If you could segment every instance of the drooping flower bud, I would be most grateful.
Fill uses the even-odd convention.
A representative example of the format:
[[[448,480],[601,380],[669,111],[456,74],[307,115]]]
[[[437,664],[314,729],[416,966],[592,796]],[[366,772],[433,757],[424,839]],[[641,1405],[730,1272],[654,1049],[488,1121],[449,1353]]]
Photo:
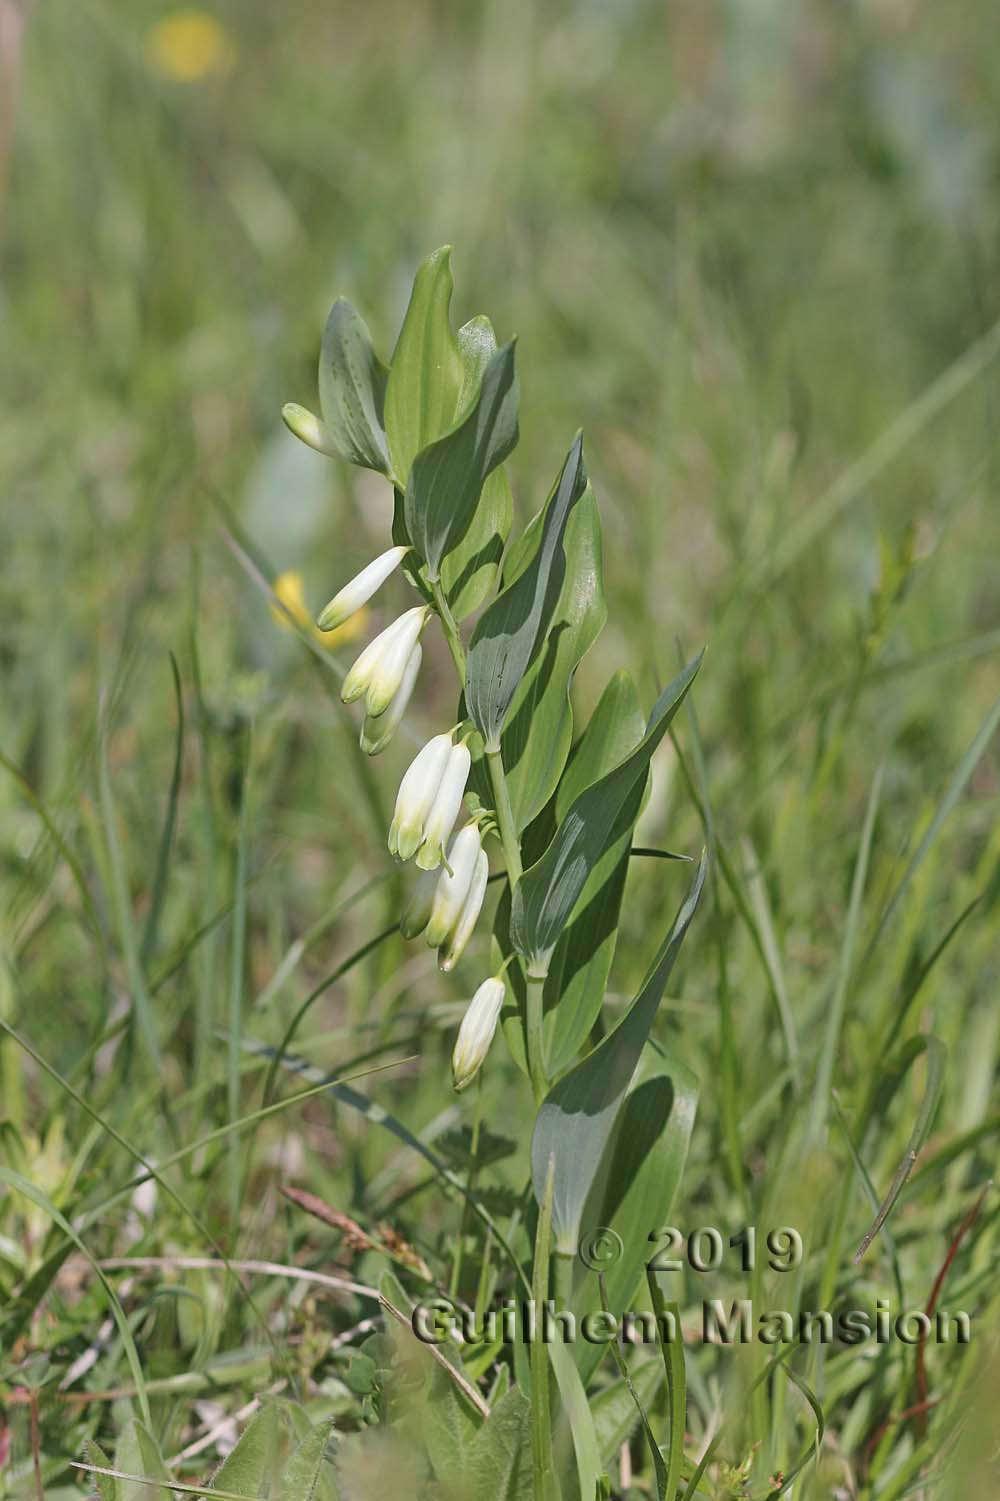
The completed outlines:
[[[388,847],[391,854],[407,861],[415,854],[424,838],[425,824],[442,780],[452,748],[451,734],[441,734],[429,740],[414,759],[401,780],[388,837]]]
[[[317,626],[321,631],[332,631],[348,619],[369,600],[395,569],[410,549],[406,546],[396,546],[380,554],[345,585],[329,602],[318,617]]]
[[[292,433],[311,448],[328,456],[336,456],[336,450],[333,445],[329,434],[322,420],[309,410],[296,403],[287,403],[282,408],[282,417],[286,425]]]
[[[439,950],[438,961],[439,967],[444,973],[452,970],[463,952],[475,927],[485,897],[489,876],[489,861],[485,850],[480,850],[472,880],[456,924]]]
[[[477,826],[471,823],[465,825],[454,838],[449,849],[448,862],[451,868],[443,870],[438,880],[430,917],[425,933],[426,942],[432,947],[437,947],[444,943],[458,922],[475,875],[478,857],[481,852],[481,837]]]
[[[401,683],[409,657],[422,632],[428,613],[426,606],[417,606],[397,618],[366,647],[346,675],[341,691],[342,702],[349,703],[365,694],[367,711],[373,718],[384,712]]]
[[[379,754],[391,741],[402,720],[414,689],[422,658],[422,649],[419,642],[413,649],[407,662],[399,688],[385,712],[375,718],[366,715],[363,721],[360,738],[361,747],[370,757]]]
[[[471,755],[466,745],[460,744],[452,747],[441,781],[424,826],[424,840],[417,852],[416,863],[421,869],[432,870],[441,864],[444,844],[449,838],[460,810],[471,763]]]
[[[452,1058],[452,1067],[454,1088],[459,1091],[467,1087],[477,1074],[485,1059],[492,1041],[505,997],[505,982],[497,975],[482,983],[477,990],[462,1021]]]
[[[429,919],[437,883],[437,873],[433,871],[422,871],[417,874],[400,921],[400,930],[403,937],[409,939],[417,937],[425,928]]]

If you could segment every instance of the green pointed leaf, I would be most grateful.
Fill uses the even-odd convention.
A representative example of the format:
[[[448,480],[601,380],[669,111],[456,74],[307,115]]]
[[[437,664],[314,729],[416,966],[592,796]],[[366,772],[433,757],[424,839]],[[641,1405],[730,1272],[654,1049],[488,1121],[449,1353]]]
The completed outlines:
[[[277,1496],[277,1501],[340,1501],[334,1466],[333,1418],[316,1425],[303,1439],[293,1453],[285,1470]]]
[[[441,562],[441,583],[455,619],[461,621],[477,609],[493,591],[502,555],[513,517],[513,504],[509,481],[502,467],[497,467],[487,478],[470,524],[461,540]],[[462,416],[468,412],[478,395],[486,367],[497,349],[496,337],[489,319],[481,315],[460,328],[457,336],[466,372],[458,407]]]
[[[647,1043],[618,1116],[598,1174],[589,1192],[581,1223],[583,1232],[605,1226],[616,1234],[623,1254],[604,1274],[609,1307],[618,1317],[628,1311],[650,1308],[644,1273],[657,1248],[648,1238],[651,1232],[669,1223],[688,1153],[699,1093],[696,1076],[661,1048]],[[578,1318],[601,1307],[597,1277],[580,1265],[572,1303]],[[601,1348],[579,1344],[574,1349],[583,1380],[587,1381],[601,1359]]]
[[[533,1501],[530,1422],[531,1410],[527,1399],[516,1386],[496,1400],[489,1417],[476,1434],[469,1447],[466,1464],[466,1480],[470,1501]]]
[[[569,515],[564,536],[565,578],[543,642],[529,665],[516,692],[500,741],[516,825],[523,830],[543,809],[557,787],[571,748],[573,733],[571,690],[576,668],[601,631],[608,615],[603,588],[600,521],[595,497],[588,487]]]
[[[118,1490],[118,1482],[112,1476],[93,1473],[89,1478],[96,1489],[98,1501],[119,1501]],[[87,1462],[103,1469],[115,1468],[108,1457],[96,1442],[88,1438],[85,1443],[84,1450]]]
[[[691,887],[639,993],[616,1028],[595,1049],[553,1087],[539,1108],[532,1139],[532,1169],[536,1198],[543,1192],[550,1157],[555,1159],[553,1223],[558,1251],[575,1256],[584,1208],[601,1166],[618,1116],[681,945],[700,898],[708,862],[703,855]]]
[[[319,364],[319,394],[323,422],[332,448],[348,462],[386,474],[390,471],[389,450],[384,424],[384,407],[388,373],[376,354],[365,322],[349,302],[338,298],[329,313],[323,334]]]
[[[137,1420],[131,1420],[119,1437],[115,1452],[115,1469],[134,1476],[148,1477],[153,1483],[148,1484],[135,1480],[117,1480],[117,1501],[171,1501],[171,1492],[154,1482],[172,1479],[164,1463],[155,1439],[146,1426]]]
[[[279,1407],[268,1402],[255,1415],[235,1446],[215,1472],[210,1483],[213,1489],[251,1497],[267,1497],[276,1485],[287,1447],[287,1435]]]
[[[589,874],[578,899],[576,914],[561,934],[551,959],[543,994],[546,1011],[546,1059],[551,1075],[559,1075],[575,1058],[599,1015],[617,942],[618,922],[628,869],[633,829],[645,795],[647,778],[640,778],[609,835],[607,846]],[[634,686],[628,673],[620,672],[611,679],[561,783],[556,798],[556,818],[562,819],[577,794],[630,752],[643,738],[643,718]]]
[[[587,484],[582,451],[582,437],[578,434],[544,510],[539,544],[528,566],[501,593],[479,620],[469,648],[466,705],[489,750],[497,748],[519,685],[549,630],[563,587],[566,570],[564,539],[570,512],[583,495]]]
[[[546,1062],[551,1076],[557,1076],[572,1064],[599,1015],[617,942],[618,922],[628,868],[633,828],[646,789],[644,780],[624,807],[606,849],[588,877],[577,904],[576,913],[560,937],[552,957],[544,987]],[[553,827],[583,790],[623,760],[642,738],[645,724],[635,687],[626,671],[619,671],[611,678],[569,760],[548,814]],[[504,1035],[519,1065],[526,1070],[522,1016],[526,1001],[523,971],[514,965],[508,973],[508,985],[520,1007],[520,1014],[512,1010],[504,1019]],[[497,913],[497,934],[504,952],[508,952],[509,898],[505,892]],[[532,841],[524,851],[544,849]]]
[[[660,1319],[671,1316],[679,1338],[660,1342],[667,1384],[669,1419],[668,1462],[664,1494],[668,1497],[675,1497],[680,1479],[686,1426],[686,1372],[683,1343],[680,1333],[680,1310],[678,1302],[665,1300],[658,1278],[663,1274],[648,1269],[647,1282],[654,1313]]]
[[[571,1347],[557,1339],[551,1344],[550,1357],[561,1400],[562,1411],[569,1423],[576,1463],[579,1501],[597,1501],[603,1473],[599,1444],[593,1419],[584,1386],[573,1358]]]
[[[518,385],[515,370],[514,342],[510,341],[493,355],[482,377],[479,393],[470,411],[449,432],[422,450],[414,460],[405,490],[405,517],[408,534],[427,566],[429,580],[439,579],[442,560],[462,539],[470,524],[487,477],[510,454],[518,439]]]
[[[393,473],[404,486],[416,455],[452,427],[465,379],[465,367],[449,316],[453,284],[450,264],[451,246],[445,246],[431,254],[419,267],[390,367],[385,398],[385,423]]]
[[[568,810],[545,854],[523,874],[512,895],[511,940],[530,967],[545,967],[594,867],[604,852],[623,808],[644,780],[651,759],[697,674],[702,658],[701,653],[663,691],[652,710],[643,739],[619,765],[581,793]]]

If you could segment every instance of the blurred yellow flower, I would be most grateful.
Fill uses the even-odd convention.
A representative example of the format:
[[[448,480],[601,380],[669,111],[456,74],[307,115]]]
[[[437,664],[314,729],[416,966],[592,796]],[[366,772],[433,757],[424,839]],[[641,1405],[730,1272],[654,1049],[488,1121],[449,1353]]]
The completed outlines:
[[[153,69],[165,77],[182,82],[194,82],[207,77],[227,73],[232,66],[235,50],[231,35],[222,24],[206,11],[198,9],[183,9],[172,12],[152,27],[147,38],[147,57]]]
[[[288,615],[325,648],[334,648],[351,642],[365,631],[369,612],[363,606],[340,627],[330,632],[322,632],[317,629],[305,600],[303,578],[298,570],[287,570],[276,578],[273,585],[274,594],[284,609],[272,602],[271,615],[282,628],[289,630],[293,629]]]

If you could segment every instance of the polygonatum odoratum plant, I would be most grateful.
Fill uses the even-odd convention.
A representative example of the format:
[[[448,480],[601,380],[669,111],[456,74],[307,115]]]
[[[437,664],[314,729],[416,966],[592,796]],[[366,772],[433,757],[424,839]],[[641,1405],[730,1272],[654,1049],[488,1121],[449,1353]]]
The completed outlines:
[[[407,939],[434,947],[443,972],[456,966],[481,915],[493,871],[500,887],[493,924],[491,973],[479,979],[454,1043],[454,1089],[465,1090],[487,1064],[498,1031],[533,1089],[536,1108],[530,1167],[538,1209],[532,1289],[584,1308],[627,1307],[641,1280],[647,1228],[666,1218],[683,1165],[694,1114],[695,1082],[650,1037],[654,1017],[705,881],[704,857],[633,1001],[611,1023],[602,1013],[637,824],[652,762],[699,670],[700,656],[682,667],[645,715],[628,672],[614,673],[586,726],[575,725],[571,697],[574,672],[605,623],[599,514],[585,466],[582,435],[572,440],[543,505],[512,540],[513,497],[505,466],[518,441],[519,403],[515,342],[500,343],[484,315],[452,329],[450,250],[445,246],[420,265],[390,364],[384,364],[359,313],[345,299],[335,302],[324,329],[319,365],[319,416],[297,404],[284,407],[286,425],[312,449],[383,476],[395,495],[392,528],[383,551],[335,593],[316,623],[331,632],[359,611],[396,569],[412,586],[414,603],[366,645],[343,679],[342,698],[359,706],[361,746],[374,757],[392,740],[419,685],[425,633],[443,631],[456,677],[455,712],[415,755],[400,784],[387,837],[390,855],[412,867],[413,879],[399,926]],[[564,1402],[591,1374],[601,1351],[586,1346],[567,1352],[531,1351],[532,1380],[548,1383],[549,1355]],[[596,1225],[610,1231],[622,1252],[599,1279],[577,1256],[581,1234]],[[547,1403],[534,1402],[536,1487],[545,1485]]]

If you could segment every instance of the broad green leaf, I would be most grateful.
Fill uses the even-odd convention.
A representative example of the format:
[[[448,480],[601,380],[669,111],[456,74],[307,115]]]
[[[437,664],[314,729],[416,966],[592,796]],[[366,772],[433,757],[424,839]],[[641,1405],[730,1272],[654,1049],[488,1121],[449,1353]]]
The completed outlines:
[[[472,1440],[467,1456],[466,1477],[470,1501],[534,1501],[531,1456],[530,1403],[516,1386],[494,1403],[489,1417]]]
[[[349,302],[341,298],[334,303],[324,328],[319,364],[319,395],[323,421],[332,446],[343,458],[354,464],[387,474],[391,468],[384,424],[384,408],[388,373],[376,354],[365,322]]]
[[[400,484],[405,485],[416,455],[452,427],[465,377],[465,367],[449,316],[453,284],[450,264],[451,246],[445,246],[431,254],[419,267],[389,371],[385,399],[385,424],[393,472]]]
[[[451,1379],[434,1363],[427,1347],[421,1347],[422,1363],[426,1363],[428,1377],[422,1393],[423,1399],[413,1417],[418,1420],[417,1432],[433,1469],[442,1483],[454,1483],[466,1473],[472,1445],[479,1433],[482,1421]]]
[[[502,467],[497,467],[487,478],[470,524],[461,540],[441,562],[441,583],[455,619],[461,621],[477,609],[492,592],[513,516],[513,504],[509,482]],[[465,367],[465,380],[459,402],[459,412],[465,416],[477,397],[485,369],[498,346],[489,318],[481,315],[460,328],[457,336]]]
[[[587,482],[582,452],[582,436],[577,436],[543,513],[540,543],[528,566],[498,596],[479,620],[469,647],[466,705],[489,750],[496,750],[519,685],[549,629],[562,590],[566,567],[563,545],[569,514],[585,491]]]
[[[487,477],[510,454],[518,439],[518,392],[513,341],[494,353],[482,377],[479,393],[470,411],[450,431],[423,449],[413,461],[405,491],[405,517],[408,534],[426,564],[429,581],[438,580],[443,558],[460,542],[469,527]]]
[[[573,1062],[599,1014],[617,942],[617,927],[629,861],[632,831],[645,788],[642,780],[624,809],[609,844],[588,877],[577,905],[577,912],[557,942],[544,987],[546,1065],[551,1076],[557,1076]],[[569,760],[547,815],[554,825],[583,790],[627,756],[643,737],[644,720],[632,679],[621,670],[611,678]],[[525,1067],[522,1017],[513,1014],[505,1016],[504,1034],[519,1065]],[[520,965],[508,971],[508,983],[523,1012],[525,984]],[[497,916],[498,938],[505,944],[510,902],[502,899]],[[537,845],[526,843],[526,859]]]
[[[282,1478],[276,1501],[340,1501],[333,1459],[333,1419],[327,1419],[316,1426],[303,1439],[291,1456]]]
[[[599,1171],[621,1107],[645,1044],[668,979],[701,894],[708,862],[703,854],[695,879],[640,991],[617,1027],[585,1058],[555,1084],[539,1108],[532,1139],[532,1169],[536,1198],[543,1192],[550,1158],[554,1158],[553,1226],[559,1252],[575,1256],[584,1208]]]
[[[545,854],[523,874],[512,895],[511,939],[530,967],[545,967],[595,865],[604,852],[622,810],[644,779],[653,755],[696,676],[702,658],[700,653],[663,691],[652,710],[642,741],[619,765],[581,793],[568,810]]]
[[[632,1435],[640,1420],[634,1399],[624,1379],[620,1378],[608,1386],[603,1388],[589,1399],[603,1463],[609,1465],[617,1456],[621,1447]],[[648,1409],[655,1399],[663,1379],[663,1366],[659,1360],[648,1358],[636,1363],[630,1374],[633,1388],[644,1408]]]
[[[616,1122],[598,1174],[589,1193],[582,1218],[582,1232],[605,1226],[617,1235],[623,1255],[604,1272],[609,1307],[617,1315],[650,1307],[643,1273],[658,1249],[648,1238],[669,1221],[687,1158],[698,1098],[698,1082],[692,1073],[662,1050],[647,1043]],[[601,1306],[596,1276],[580,1265],[572,1304],[578,1317]],[[587,1380],[601,1359],[601,1348],[580,1344],[575,1351],[583,1380]]]
[[[255,1415],[235,1446],[212,1476],[211,1488],[250,1497],[267,1497],[276,1484],[286,1452],[286,1433],[279,1408],[268,1402]]]
[[[117,1484],[117,1501],[171,1501],[171,1492],[154,1482],[172,1479],[164,1463],[155,1439],[146,1426],[133,1419],[127,1425],[119,1437],[115,1452],[115,1469],[131,1475],[147,1477],[155,1483],[147,1484],[134,1480],[129,1481],[118,1479]]]

